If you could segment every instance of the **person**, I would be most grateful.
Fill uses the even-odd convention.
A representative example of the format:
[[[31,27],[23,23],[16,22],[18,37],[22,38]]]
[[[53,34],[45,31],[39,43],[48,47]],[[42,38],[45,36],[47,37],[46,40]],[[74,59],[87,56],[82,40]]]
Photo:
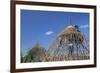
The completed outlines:
[[[80,32],[78,25],[74,25],[75,29],[79,32]]]

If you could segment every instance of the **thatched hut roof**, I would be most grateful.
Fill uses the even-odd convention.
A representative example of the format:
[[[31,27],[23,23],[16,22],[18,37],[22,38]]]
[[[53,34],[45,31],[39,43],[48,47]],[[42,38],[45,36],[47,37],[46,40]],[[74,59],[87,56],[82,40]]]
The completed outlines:
[[[74,34],[82,35],[81,32],[77,31],[77,29],[73,26],[71,25],[66,28],[65,29],[60,35],[63,35]]]
[[[46,51],[44,47],[43,47],[38,43],[37,42],[33,48],[32,47],[32,52],[34,60],[37,61],[42,61],[42,58],[43,60],[46,52]]]
[[[66,36],[70,39],[73,40],[77,38],[77,41],[78,39],[81,43],[84,39],[83,38],[83,34],[77,29],[72,25],[68,25],[70,26],[67,26],[63,32],[61,32],[60,36]],[[72,38],[71,39],[71,37],[72,37]]]

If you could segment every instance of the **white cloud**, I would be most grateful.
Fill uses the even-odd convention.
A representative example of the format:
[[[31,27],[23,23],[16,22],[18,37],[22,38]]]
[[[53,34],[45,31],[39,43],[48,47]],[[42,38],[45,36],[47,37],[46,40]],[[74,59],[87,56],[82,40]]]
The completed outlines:
[[[87,28],[89,26],[87,25],[84,25],[80,26],[80,28]]]
[[[46,35],[50,35],[53,34],[53,31],[48,31],[44,34]]]

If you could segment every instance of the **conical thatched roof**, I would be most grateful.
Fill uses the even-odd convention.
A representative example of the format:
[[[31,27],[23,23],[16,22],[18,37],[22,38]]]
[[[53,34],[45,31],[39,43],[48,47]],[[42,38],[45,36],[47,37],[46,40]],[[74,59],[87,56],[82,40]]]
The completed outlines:
[[[89,59],[89,48],[88,44],[89,44],[87,41],[87,40],[83,34],[80,30],[77,25],[68,25],[64,30],[64,31],[60,33],[60,34],[52,43],[48,48],[47,52],[49,53],[49,56],[47,56],[47,60],[53,61],[62,60],[76,60]]]
[[[77,34],[82,35],[82,33],[77,30],[74,26],[70,25],[68,27],[67,26],[63,32],[62,31],[60,35],[64,35],[71,34]]]
[[[45,58],[44,58],[46,50],[45,51],[45,47],[44,49],[39,43],[36,43],[34,47],[30,50],[29,50],[25,56],[24,57],[22,61],[22,62],[26,63],[27,62],[40,62],[44,61]]]
[[[34,61],[38,61],[36,62],[40,61],[43,61],[45,54],[46,51],[44,47],[43,47],[37,42],[34,47],[33,47],[31,51],[32,51]]]
[[[43,48],[39,43],[38,41],[32,49],[32,51],[39,50],[43,49]]]
[[[64,31],[60,33],[60,36],[66,36],[70,39],[72,39],[72,41],[75,40],[70,37],[78,38],[76,39],[79,40],[81,43],[84,39],[83,38],[83,34],[76,28],[74,27],[76,26],[70,25],[66,27]]]

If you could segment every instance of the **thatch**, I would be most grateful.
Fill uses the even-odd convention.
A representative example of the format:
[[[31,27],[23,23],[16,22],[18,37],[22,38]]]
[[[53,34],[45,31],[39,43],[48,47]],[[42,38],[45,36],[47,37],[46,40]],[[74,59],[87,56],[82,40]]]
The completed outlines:
[[[78,25],[76,29],[76,26],[70,25],[66,28],[64,28],[66,29],[62,32],[60,34],[52,43],[48,48],[48,50],[47,50],[49,54],[50,55],[46,57],[47,61],[58,61],[61,60],[59,61],[66,60],[82,60],[89,59],[89,45],[87,44],[89,44],[87,40],[83,34],[78,28]]]
[[[73,26],[72,25],[68,26],[63,32],[61,32],[60,36],[66,36],[68,39],[73,41],[76,42],[75,39],[76,37],[76,41],[77,39],[78,43],[82,43],[84,39],[83,38],[83,34]]]
[[[40,61],[43,61],[44,60],[45,52],[46,52],[45,48],[43,48],[39,43],[35,43],[37,44],[32,48],[32,52],[34,61],[38,61],[36,62]]]

